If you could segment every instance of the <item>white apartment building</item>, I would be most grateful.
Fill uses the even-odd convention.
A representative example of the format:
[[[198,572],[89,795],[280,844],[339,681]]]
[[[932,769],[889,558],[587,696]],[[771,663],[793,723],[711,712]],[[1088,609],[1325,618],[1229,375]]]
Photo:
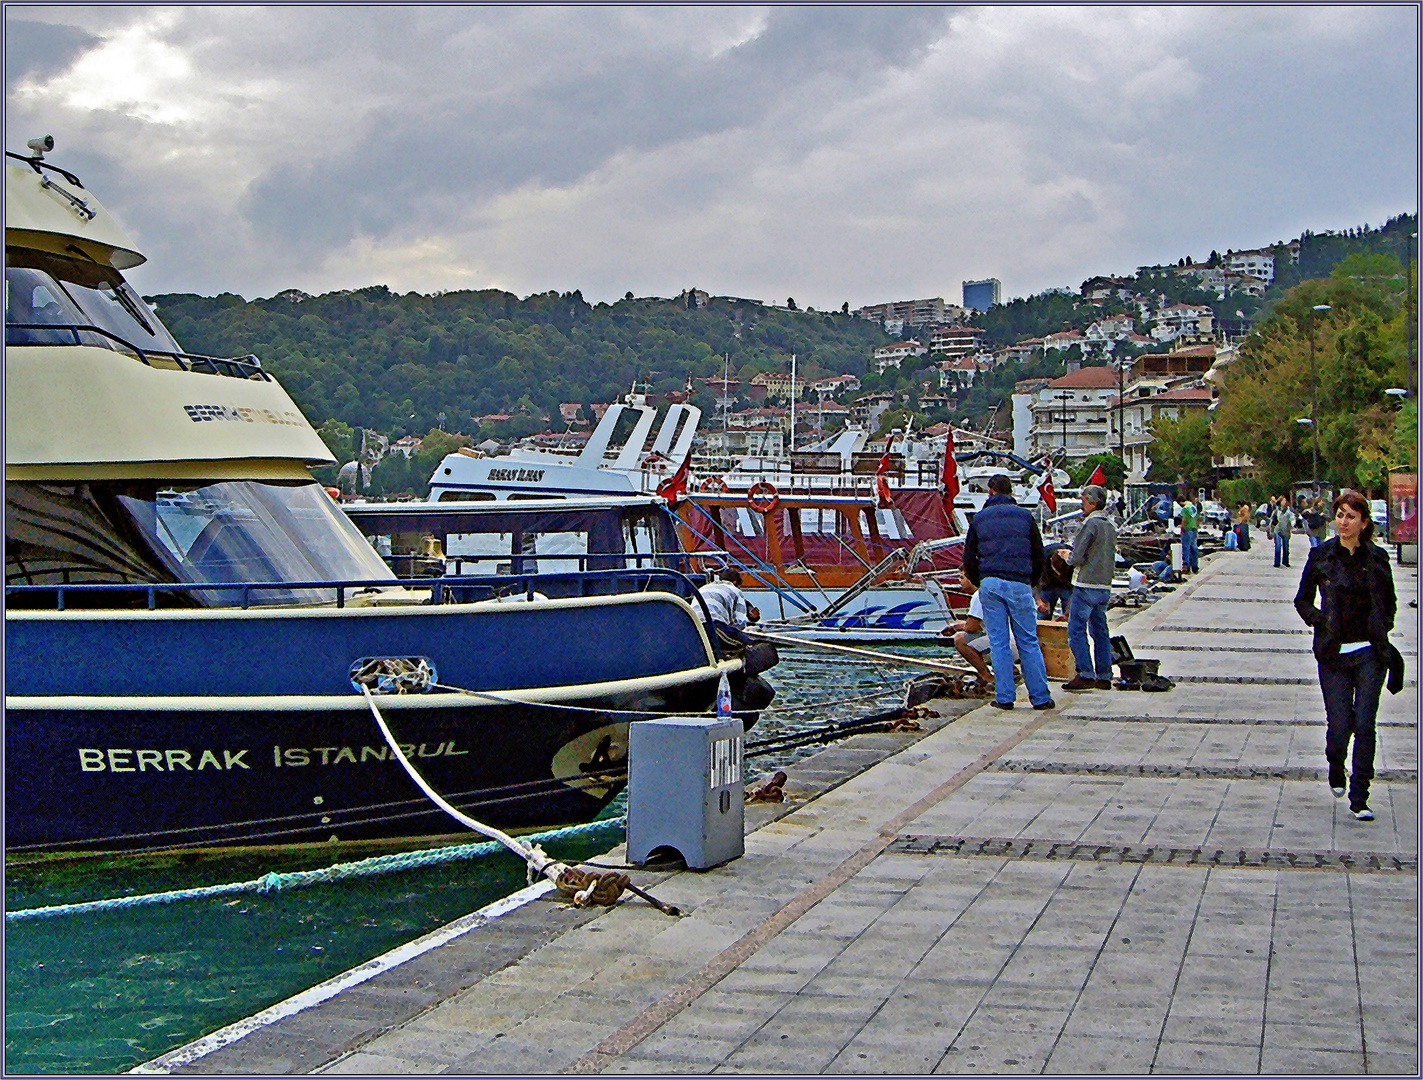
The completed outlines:
[[[986,331],[979,327],[958,325],[960,326],[940,326],[932,329],[929,338],[929,351],[950,356],[960,356],[969,355],[980,351],[986,338]]]
[[[1055,350],[1066,350],[1075,345],[1080,346],[1084,344],[1086,339],[1081,330],[1073,329],[1071,330],[1047,335],[1043,340],[1044,351]]]
[[[1083,368],[1047,382],[1034,390],[1028,403],[1032,416],[1028,443],[1029,457],[1036,457],[1056,449],[1064,449],[1069,459],[1082,459],[1109,449],[1109,421],[1110,405],[1117,395],[1118,373],[1113,367],[1092,366]]]
[[[1154,317],[1150,336],[1157,341],[1171,341],[1184,335],[1202,335],[1212,333],[1214,325],[1213,311],[1208,307],[1183,304],[1173,304],[1159,310]]]
[[[844,392],[853,392],[859,390],[861,386],[860,380],[849,373],[825,378],[812,382],[810,386],[811,391],[819,396],[833,397]]]
[[[905,358],[922,356],[928,353],[929,349],[917,340],[912,338],[904,342],[898,342],[877,348],[874,354],[874,359],[881,374],[891,366],[898,369]]]
[[[962,356],[940,363],[937,367],[939,375],[939,388],[957,390],[971,387],[978,372],[991,364],[991,356],[986,364],[981,358],[971,356]]]
[[[1225,260],[1225,268],[1227,272],[1246,274],[1269,284],[1274,280],[1274,255],[1270,251],[1255,249],[1228,253]]]

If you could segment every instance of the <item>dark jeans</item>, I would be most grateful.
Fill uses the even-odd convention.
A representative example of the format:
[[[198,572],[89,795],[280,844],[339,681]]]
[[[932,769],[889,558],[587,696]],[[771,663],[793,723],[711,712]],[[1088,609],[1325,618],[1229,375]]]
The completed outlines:
[[[1042,600],[1048,605],[1049,611],[1041,617],[1048,619],[1052,618],[1059,604],[1064,615],[1069,613],[1073,590],[1073,586],[1061,587],[1046,586],[1041,588],[1040,593]]]
[[[1326,754],[1332,787],[1344,787],[1345,765],[1351,735],[1353,739],[1352,773],[1349,785],[1349,801],[1353,810],[1367,805],[1370,783],[1374,776],[1375,722],[1382,687],[1387,676],[1387,665],[1377,657],[1375,649],[1371,646],[1360,651],[1341,655],[1331,661],[1318,663],[1319,678],[1326,711]]]
[[[1289,547],[1290,535],[1285,532],[1277,532],[1274,536],[1274,567],[1289,567]]]

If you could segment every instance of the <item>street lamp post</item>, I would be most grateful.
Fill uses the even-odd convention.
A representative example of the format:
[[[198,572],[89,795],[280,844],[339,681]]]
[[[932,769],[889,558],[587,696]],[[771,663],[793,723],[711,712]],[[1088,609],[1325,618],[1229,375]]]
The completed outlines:
[[[1060,419],[1062,427],[1062,448],[1065,461],[1067,455],[1066,430],[1067,421],[1066,402],[1072,399],[1072,394],[1067,391],[1060,391],[1056,396],[1060,406]]]
[[[1317,435],[1315,435],[1313,445],[1312,485],[1317,493],[1318,488],[1317,481]],[[1302,426],[1308,426],[1313,434],[1315,426],[1315,422],[1313,418],[1299,418],[1296,422]]]
[[[1317,385],[1315,355],[1315,326],[1316,314],[1311,314],[1309,326],[1311,392],[1310,415],[1308,422],[1312,438],[1312,471],[1311,482],[1313,490],[1318,491],[1318,445],[1316,415],[1317,393]],[[1332,305],[1321,304],[1313,306],[1312,313],[1319,313],[1331,311]]]

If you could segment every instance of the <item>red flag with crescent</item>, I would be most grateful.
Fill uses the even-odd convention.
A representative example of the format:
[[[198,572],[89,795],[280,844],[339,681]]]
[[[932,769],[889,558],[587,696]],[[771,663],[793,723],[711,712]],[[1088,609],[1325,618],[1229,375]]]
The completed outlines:
[[[1088,480],[1088,484],[1106,486],[1106,477],[1102,466],[1100,463],[1094,470]]]
[[[1050,471],[1048,471],[1037,489],[1042,500],[1050,512],[1055,513],[1057,508],[1055,494]]]
[[[664,479],[657,485],[656,494],[666,499],[672,504],[679,502],[686,493],[691,454],[690,448],[682,463],[672,475]]]

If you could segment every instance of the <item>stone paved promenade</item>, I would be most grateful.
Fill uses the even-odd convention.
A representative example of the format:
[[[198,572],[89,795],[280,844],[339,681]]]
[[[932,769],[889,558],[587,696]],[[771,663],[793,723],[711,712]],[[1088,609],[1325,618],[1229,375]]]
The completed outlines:
[[[570,914],[546,900],[525,906],[522,951],[500,935],[501,919],[460,939],[486,950],[469,975],[456,993],[436,992],[437,977],[394,972],[190,1064],[183,1071],[320,1071],[351,1074],[604,1072],[609,1073],[1418,1073],[1418,737],[1416,568],[1394,567],[1401,606],[1395,638],[1409,669],[1404,692],[1382,699],[1373,823],[1358,823],[1325,786],[1321,700],[1306,632],[1290,606],[1306,552],[1296,537],[1293,569],[1272,569],[1266,548],[1214,556],[1198,577],[1125,623],[1136,655],[1155,658],[1178,685],[1171,693],[1061,692],[1057,712],[976,710],[749,835],[745,857],[714,872],[667,875],[655,892],[690,913],[675,921],[635,901],[608,912]],[[439,948],[422,958],[427,974],[442,964]]]

